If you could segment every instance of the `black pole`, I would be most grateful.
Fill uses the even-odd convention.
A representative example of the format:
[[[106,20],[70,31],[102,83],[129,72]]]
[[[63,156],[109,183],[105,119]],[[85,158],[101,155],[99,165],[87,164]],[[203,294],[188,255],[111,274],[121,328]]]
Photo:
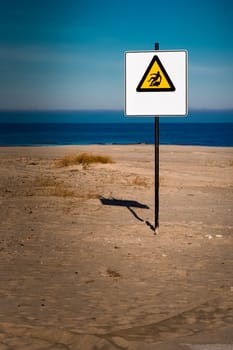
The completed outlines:
[[[155,116],[154,121],[155,142],[155,201],[154,205],[155,211],[155,222],[154,231],[155,235],[159,233],[159,116]],[[159,43],[155,42],[154,47],[155,50],[159,50]]]

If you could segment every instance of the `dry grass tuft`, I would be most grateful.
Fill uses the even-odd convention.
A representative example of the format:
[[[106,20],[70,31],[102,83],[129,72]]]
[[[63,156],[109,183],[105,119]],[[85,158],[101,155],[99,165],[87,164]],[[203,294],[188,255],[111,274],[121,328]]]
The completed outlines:
[[[77,194],[76,196],[80,199],[98,199],[100,198],[100,194],[98,192],[94,191],[88,191],[90,192],[85,192]]]
[[[218,168],[232,167],[233,165],[233,160],[225,161],[225,162],[223,161],[209,160],[208,159],[205,163],[206,166],[211,167],[220,167]]]
[[[109,268],[108,268],[106,272],[107,272],[107,274],[109,277],[118,278],[122,277],[121,274],[120,274],[117,272]]]
[[[166,180],[165,176],[159,176],[159,182],[160,186],[165,186],[166,184]]]
[[[98,163],[105,164],[110,163],[114,163],[114,162],[110,156],[94,155],[96,154],[86,153],[79,153],[81,154],[73,155],[68,155],[57,161],[56,162],[56,166],[59,167],[64,167],[72,165],[78,165],[82,164],[83,168],[87,168],[90,164]]]
[[[139,176],[135,176],[131,181],[131,185],[137,186],[148,187],[149,185],[148,180],[144,177]]]
[[[49,195],[53,196],[64,197],[64,198],[69,197],[74,197],[76,196],[74,191],[71,191],[67,189],[61,184],[59,185],[60,184],[56,185],[53,189],[52,187],[49,191]]]
[[[68,186],[62,181],[60,181],[54,178],[50,177],[37,176],[34,180],[33,185],[33,186],[36,190],[37,191],[32,194],[35,195],[50,196],[65,197],[63,198],[69,197],[73,197],[81,199],[96,199],[100,197],[100,194],[96,191],[98,191],[98,189],[78,192],[78,193],[72,190],[68,189]]]
[[[41,177],[37,176],[34,181],[34,185],[38,191],[41,195],[48,195],[62,197],[74,197],[75,195],[74,191],[71,191],[66,188],[62,182],[58,181],[55,179],[48,177]]]
[[[38,188],[45,188],[54,186],[58,184],[58,181],[57,180],[50,177],[38,176],[34,179],[34,185]],[[60,182],[59,183],[60,185]]]

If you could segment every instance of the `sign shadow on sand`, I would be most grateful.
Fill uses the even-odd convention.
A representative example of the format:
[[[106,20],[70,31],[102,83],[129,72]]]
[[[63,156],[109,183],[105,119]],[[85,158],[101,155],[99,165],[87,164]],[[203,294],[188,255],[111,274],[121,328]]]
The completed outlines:
[[[149,209],[149,206],[141,203],[137,201],[133,200],[122,200],[114,198],[113,197],[109,198],[100,197],[100,202],[104,205],[116,206],[125,207],[131,212],[136,219],[142,222],[146,222],[145,223],[153,232],[154,230],[154,226],[148,221],[143,220],[142,218],[138,216],[138,214],[131,208]]]

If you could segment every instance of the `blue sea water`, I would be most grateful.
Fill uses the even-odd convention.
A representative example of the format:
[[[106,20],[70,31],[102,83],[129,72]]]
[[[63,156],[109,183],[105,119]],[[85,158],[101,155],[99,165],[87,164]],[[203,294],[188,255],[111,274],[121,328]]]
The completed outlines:
[[[0,146],[21,146],[62,145],[75,145],[98,144],[137,144],[141,143],[150,144],[154,144],[154,129],[153,122],[146,119],[145,121],[135,122],[134,121],[117,123],[115,122],[107,123],[109,122],[94,123],[90,122],[86,123],[77,123],[46,122],[40,123],[36,122],[32,123],[27,122],[19,123],[12,122],[10,123],[0,123]],[[233,147],[233,123],[216,123],[182,122],[174,123],[175,122],[160,122],[160,144],[183,145],[220,146],[229,147]],[[53,112],[53,116],[54,120],[62,116]],[[33,120],[33,111],[31,115],[27,115],[28,120]]]

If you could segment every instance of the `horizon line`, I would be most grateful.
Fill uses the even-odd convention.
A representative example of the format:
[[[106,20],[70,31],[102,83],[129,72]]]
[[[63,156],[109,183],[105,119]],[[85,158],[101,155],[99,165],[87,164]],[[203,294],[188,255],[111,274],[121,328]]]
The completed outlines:
[[[115,109],[107,108],[99,109],[101,108],[93,109],[66,109],[10,109],[6,108],[8,109],[0,109],[0,113],[13,112],[122,112],[124,115],[124,109]],[[193,107],[195,108],[190,108],[188,112],[204,111],[208,112],[209,111],[213,112],[224,111],[233,111],[233,107],[225,108],[197,108]],[[174,116],[169,116],[172,117]]]

